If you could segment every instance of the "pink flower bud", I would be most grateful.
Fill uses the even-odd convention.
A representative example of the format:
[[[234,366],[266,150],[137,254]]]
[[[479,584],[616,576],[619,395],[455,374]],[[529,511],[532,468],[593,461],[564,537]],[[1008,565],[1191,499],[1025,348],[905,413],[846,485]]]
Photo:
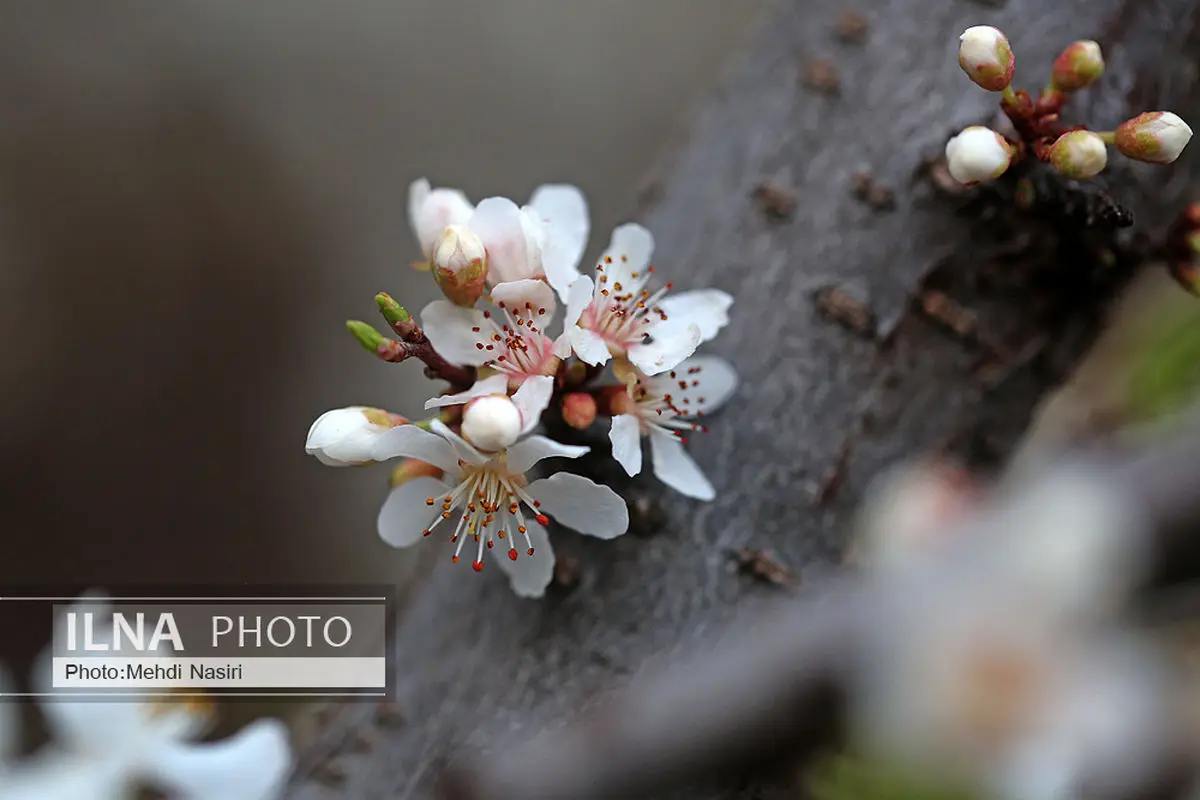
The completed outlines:
[[[972,126],[965,129],[947,143],[945,153],[950,174],[958,182],[969,185],[997,178],[1007,170],[1012,160],[1012,147],[1002,135],[988,128],[980,126]]]
[[[1052,69],[1052,85],[1054,89],[1067,92],[1077,91],[1091,84],[1100,77],[1104,69],[1104,63],[1100,47],[1095,41],[1081,40],[1070,45],[1057,57]]]
[[[562,414],[565,422],[572,427],[579,430],[585,430],[591,426],[597,415],[597,404],[595,399],[592,395],[585,392],[575,392],[566,395],[562,401]]]
[[[487,276],[487,255],[483,244],[478,235],[465,226],[448,225],[434,243],[431,254],[431,264],[435,280],[447,298],[459,306],[472,307],[483,293]]]
[[[1192,130],[1180,117],[1170,112],[1145,112],[1123,123],[1115,132],[1115,144],[1119,151],[1128,157],[1141,161],[1159,164],[1167,164],[1176,160],[1192,137]]]
[[[1001,31],[991,26],[975,26],[965,30],[960,37],[959,56],[959,64],[968,77],[979,86],[990,91],[1001,91],[1008,87],[1011,81],[1015,65],[1015,59],[1007,39]]]
[[[1059,137],[1050,148],[1049,161],[1058,172],[1066,177],[1079,180],[1089,179],[1104,170],[1107,162],[1107,148],[1100,136],[1090,131],[1076,129]]]

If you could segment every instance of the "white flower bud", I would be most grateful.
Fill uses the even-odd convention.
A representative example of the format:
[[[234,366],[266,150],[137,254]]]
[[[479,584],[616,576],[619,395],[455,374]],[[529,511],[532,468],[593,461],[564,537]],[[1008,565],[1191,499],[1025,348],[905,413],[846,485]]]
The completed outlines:
[[[965,30],[960,37],[959,56],[959,65],[972,81],[983,88],[992,91],[1001,91],[1010,85],[1015,65],[1015,59],[1008,41],[1001,31],[991,26],[975,26]]]
[[[1013,151],[1011,146],[999,133],[982,126],[972,126],[965,129],[947,143],[945,153],[950,174],[958,182],[969,185],[997,178],[1010,166]]]
[[[404,417],[379,409],[364,407],[348,407],[325,412],[311,425],[306,442],[306,452],[328,466],[343,467],[373,463],[372,449],[378,436],[394,427],[408,422]]]
[[[1051,147],[1049,153],[1049,161],[1058,172],[1066,177],[1079,180],[1088,179],[1100,173],[1107,165],[1107,148],[1102,138],[1093,132],[1084,130],[1075,130],[1060,136]]]
[[[491,452],[502,450],[514,444],[520,435],[522,427],[522,416],[516,405],[506,395],[489,395],[472,400],[463,411],[462,435],[480,450]]]
[[[448,299],[459,305],[472,307],[484,291],[488,268],[486,250],[479,236],[467,227],[460,225],[448,225],[434,243],[431,256],[431,265],[434,277]]]
[[[1169,164],[1177,159],[1192,137],[1192,130],[1180,117],[1170,112],[1146,112],[1120,125],[1115,134],[1115,144],[1120,152],[1133,159],[1158,164]]]

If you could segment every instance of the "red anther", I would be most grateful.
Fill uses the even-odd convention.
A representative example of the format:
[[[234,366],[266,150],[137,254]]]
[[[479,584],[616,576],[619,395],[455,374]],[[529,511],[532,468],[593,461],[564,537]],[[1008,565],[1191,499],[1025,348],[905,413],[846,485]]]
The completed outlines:
[[[484,349],[484,345],[481,343],[479,343],[477,341],[476,345],[477,349],[482,350]]]
[[[534,549],[535,548],[531,547],[527,550],[527,555],[532,556],[534,553]]]
[[[494,547],[494,541],[492,540],[488,540],[487,545],[488,549],[493,549]]]
[[[519,555],[517,549],[513,548],[508,551],[508,556],[512,561],[516,561]]]
[[[452,562],[455,563],[459,563],[460,559],[461,558],[457,555],[453,555],[455,556],[452,556]]]
[[[484,310],[483,315],[486,319],[490,319],[491,317],[490,311],[488,311]]]
[[[481,572],[483,568],[483,561],[475,561],[471,564],[475,572]]]
[[[538,312],[539,315],[543,315],[546,313],[546,309],[543,307],[539,307]]]
[[[477,333],[481,331],[481,328],[477,326],[473,327],[472,328],[472,332],[473,332]]]
[[[504,309],[506,304],[502,301],[501,301],[497,303],[497,304],[499,308]]]
[[[426,499],[426,504],[430,506],[431,506],[435,503],[435,499],[431,497],[427,498]]]
[[[549,518],[544,514],[539,513],[536,517],[537,522],[544,526],[549,524]]]
[[[429,529],[425,529],[422,534],[422,535],[426,537],[430,535],[432,531]]]
[[[686,444],[688,441],[687,437],[683,436],[680,436],[681,443]]]
[[[533,504],[535,508],[540,508],[541,504],[540,501],[534,500]]]

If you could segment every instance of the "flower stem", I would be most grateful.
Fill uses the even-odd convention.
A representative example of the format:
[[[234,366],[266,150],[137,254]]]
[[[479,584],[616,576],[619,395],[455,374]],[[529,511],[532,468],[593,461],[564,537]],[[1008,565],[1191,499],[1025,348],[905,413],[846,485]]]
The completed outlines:
[[[1115,131],[1093,131],[1098,136],[1107,144],[1115,144]]]
[[[1015,90],[1010,86],[1005,86],[1001,93],[1002,98],[1005,103],[1013,104],[1016,102],[1017,98]]]
[[[420,359],[426,366],[425,372],[428,377],[447,381],[454,389],[465,390],[475,382],[474,368],[452,365],[437,353],[420,327],[403,306],[386,293],[378,293],[376,299],[380,312],[401,341],[385,340],[376,347],[376,355],[385,361],[398,362],[413,357]]]

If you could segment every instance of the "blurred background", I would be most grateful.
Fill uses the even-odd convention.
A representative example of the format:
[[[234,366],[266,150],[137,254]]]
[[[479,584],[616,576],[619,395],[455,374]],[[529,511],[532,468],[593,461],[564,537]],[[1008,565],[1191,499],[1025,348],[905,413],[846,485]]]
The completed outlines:
[[[418,255],[406,219],[406,185],[417,176],[466,190],[473,199],[499,193],[523,202],[538,183],[564,181],[580,184],[592,203],[594,253],[633,206],[635,186],[716,79],[765,0],[609,0],[594,2],[432,0],[122,3],[60,0],[0,5],[0,302],[3,438],[0,512],[8,542],[0,563],[1,582],[400,582],[405,560],[376,537],[373,520],[386,491],[387,470],[330,470],[304,454],[303,438],[311,421],[329,407],[367,403],[414,415],[430,390],[417,364],[386,365],[364,354],[342,327],[347,317],[377,321],[372,295],[386,289],[415,312],[435,296],[431,280],[406,266]]]

